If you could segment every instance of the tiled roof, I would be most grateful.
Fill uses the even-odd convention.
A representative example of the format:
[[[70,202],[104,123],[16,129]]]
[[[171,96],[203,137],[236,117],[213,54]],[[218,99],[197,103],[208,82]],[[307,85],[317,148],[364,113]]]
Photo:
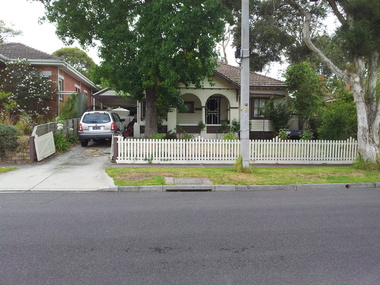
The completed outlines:
[[[10,59],[29,59],[54,60],[59,60],[58,58],[51,55],[47,53],[43,52],[20,43],[7,43],[3,44],[0,44],[0,54]]]
[[[233,66],[220,62],[218,62],[218,66],[215,71],[215,74],[221,77],[235,85],[240,87],[241,68]],[[250,87],[286,87],[285,83],[279,80],[252,72],[250,72]]]

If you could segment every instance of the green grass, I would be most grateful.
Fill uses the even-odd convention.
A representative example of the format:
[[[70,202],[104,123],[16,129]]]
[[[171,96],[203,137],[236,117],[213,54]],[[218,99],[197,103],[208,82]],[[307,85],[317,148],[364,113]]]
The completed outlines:
[[[0,167],[0,173],[3,173],[18,169],[17,167]]]
[[[114,179],[115,185],[120,186],[160,185],[165,185],[165,176],[180,177],[207,177],[212,181],[214,185],[277,185],[300,184],[340,183],[380,182],[380,171],[360,170],[350,166],[328,166],[325,167],[253,167],[251,173],[239,173],[235,171],[233,167],[229,168],[215,167],[208,168],[160,167],[144,167],[138,168],[130,167],[106,168],[107,174]]]

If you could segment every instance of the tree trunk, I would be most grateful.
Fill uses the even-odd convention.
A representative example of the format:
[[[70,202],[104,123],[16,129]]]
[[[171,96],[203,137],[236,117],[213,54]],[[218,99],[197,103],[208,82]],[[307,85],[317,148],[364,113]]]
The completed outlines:
[[[349,82],[352,89],[357,111],[358,131],[357,135],[358,141],[358,153],[363,160],[374,162],[380,158],[380,105],[376,95],[376,78],[375,79],[369,74],[377,73],[377,66],[373,66],[369,65],[367,78],[361,77],[358,74],[366,74],[367,68],[365,68],[365,63],[363,58],[357,58],[355,61],[356,73],[350,74],[350,78]],[[367,82],[369,81],[375,81],[375,82]]]
[[[156,88],[154,87],[148,87],[146,90],[146,106],[145,127],[145,132],[144,137],[150,137],[155,134],[157,134],[158,125],[157,122],[157,103]]]
[[[377,72],[379,64],[379,54],[376,50],[368,57],[365,58],[360,56],[354,57],[354,62],[355,72],[348,74],[347,72],[340,69],[319,49],[314,44],[311,39],[310,27],[311,19],[311,14],[302,9],[294,0],[289,2],[300,12],[305,16],[305,20],[303,28],[303,40],[310,50],[317,54],[337,77],[342,79],[350,85],[353,94],[357,112],[358,131],[357,135],[358,143],[358,153],[361,158],[367,161],[376,162],[380,157],[380,101],[377,97],[376,93],[377,77]],[[348,15],[347,17],[352,20],[352,17]]]

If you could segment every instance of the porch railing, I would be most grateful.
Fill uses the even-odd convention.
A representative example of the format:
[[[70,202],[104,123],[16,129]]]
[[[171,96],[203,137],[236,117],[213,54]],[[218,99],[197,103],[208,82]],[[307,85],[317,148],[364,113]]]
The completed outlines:
[[[157,163],[162,164],[166,163],[175,164],[227,164],[234,163],[240,154],[240,140],[212,140],[199,138],[192,140],[164,140],[142,139],[126,139],[120,137],[114,137],[113,144],[113,159],[118,163]],[[357,151],[357,141],[351,138],[346,140],[311,140],[307,141],[287,140],[282,140],[277,138],[270,140],[250,140],[250,163],[279,164],[351,164],[356,159]]]

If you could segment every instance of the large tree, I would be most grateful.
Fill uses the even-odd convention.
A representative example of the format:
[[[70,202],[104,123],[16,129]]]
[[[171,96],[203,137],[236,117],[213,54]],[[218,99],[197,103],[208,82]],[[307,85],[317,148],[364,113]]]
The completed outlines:
[[[284,55],[291,59],[295,56],[310,51],[320,59],[330,70],[334,75],[348,83],[353,93],[357,111],[359,154],[364,160],[375,162],[380,156],[380,104],[379,95],[376,91],[378,76],[380,44],[380,0],[327,0],[321,1],[299,0],[251,0],[253,12],[251,19],[251,30],[256,36],[252,38],[255,43],[252,47],[251,55],[259,67],[267,63],[281,59],[280,55]],[[334,41],[335,47],[329,42],[330,46],[326,49],[326,37],[321,38],[321,25],[328,15],[335,19],[337,28],[334,36],[329,38]],[[336,49],[340,49],[339,57],[336,53]]]
[[[211,75],[216,63],[214,58],[216,54],[215,49],[216,42],[221,38],[225,24],[225,19],[229,12],[219,0],[163,0],[159,1],[149,0],[116,0],[112,1],[84,0],[71,1],[63,0],[37,0],[45,4],[46,14],[46,19],[57,25],[57,35],[70,44],[74,38],[83,46],[92,45],[95,41],[100,42],[100,56],[103,60],[102,69],[102,76],[107,78],[114,88],[127,92],[137,99],[146,99],[145,135],[150,136],[157,132],[157,107],[167,110],[169,106],[180,106],[184,104],[176,89],[181,82],[186,85],[193,84],[200,87],[203,80]]]

